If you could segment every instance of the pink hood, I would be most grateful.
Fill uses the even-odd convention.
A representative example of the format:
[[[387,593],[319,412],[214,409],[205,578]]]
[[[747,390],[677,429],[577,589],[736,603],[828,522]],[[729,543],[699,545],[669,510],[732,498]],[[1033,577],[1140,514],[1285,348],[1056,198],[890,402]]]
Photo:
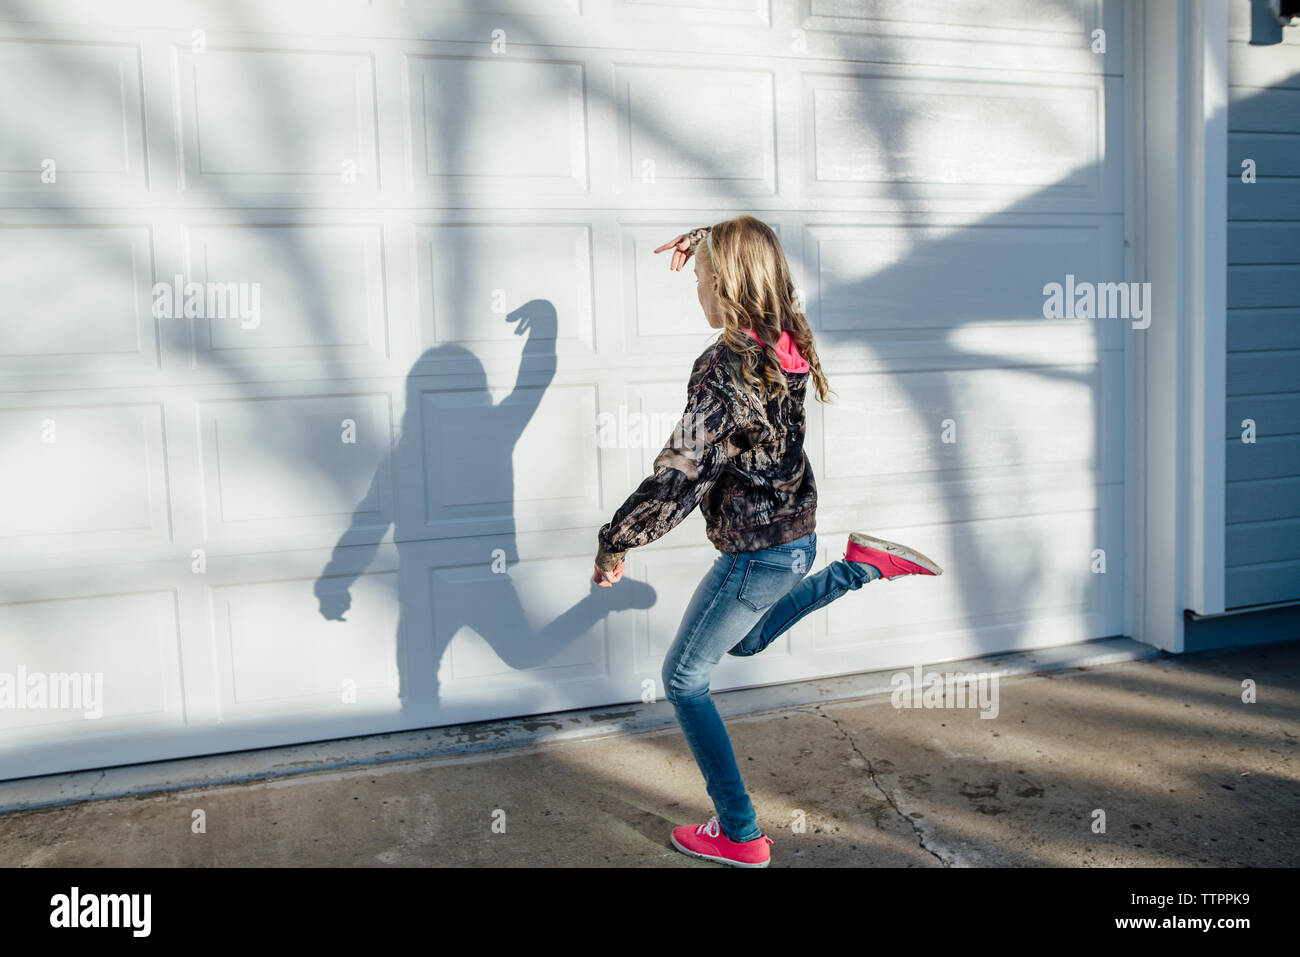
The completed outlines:
[[[792,373],[801,373],[809,371],[810,365],[801,355],[789,331],[783,330],[779,339],[774,348],[784,371]],[[745,330],[757,341],[764,344],[762,339],[751,329]]]

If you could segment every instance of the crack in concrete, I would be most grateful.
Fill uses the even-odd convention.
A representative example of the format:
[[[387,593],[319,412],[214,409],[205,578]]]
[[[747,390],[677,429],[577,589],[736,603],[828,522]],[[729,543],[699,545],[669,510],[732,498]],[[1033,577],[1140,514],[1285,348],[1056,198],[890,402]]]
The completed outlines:
[[[107,773],[107,769],[101,769],[99,777],[91,786],[87,795],[87,799],[94,798],[95,789],[102,783],[105,778]]]
[[[918,842],[918,846],[939,861],[943,867],[950,867],[951,863],[934,849],[927,845],[924,833],[914,820],[902,812],[894,798],[877,779],[875,768],[869,757],[859,748],[852,734],[843,727],[838,721],[828,714],[827,715],[818,704],[813,711],[801,708],[795,710],[815,715],[829,720],[844,738],[852,749],[865,762],[870,781],[883,798],[902,820],[910,826]]]

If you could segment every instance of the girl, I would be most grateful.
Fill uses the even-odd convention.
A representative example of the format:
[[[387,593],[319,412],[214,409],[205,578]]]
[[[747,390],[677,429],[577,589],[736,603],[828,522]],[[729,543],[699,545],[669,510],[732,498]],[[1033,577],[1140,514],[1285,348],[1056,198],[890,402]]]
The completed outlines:
[[[723,723],[711,699],[709,675],[724,653],[742,657],[758,654],[805,615],[876,578],[942,574],[939,565],[910,548],[851,532],[844,558],[805,576],[816,553],[814,476],[804,449],[804,399],[810,379],[823,403],[829,392],[807,320],[798,307],[787,261],[775,233],[757,217],[744,215],[685,233],[654,251],[674,250],[669,268],[679,270],[693,255],[699,300],[709,325],[722,335],[695,361],[687,388],[688,400],[682,420],[654,462],[654,470],[600,530],[593,582],[608,588],[623,577],[625,551],[660,538],[700,504],[706,520],[706,535],[721,553],[693,595],[662,669],[663,685],[702,774],[717,814],[706,825],[676,827],[671,843],[683,853],[735,866],[767,867],[771,840],[760,831]]]

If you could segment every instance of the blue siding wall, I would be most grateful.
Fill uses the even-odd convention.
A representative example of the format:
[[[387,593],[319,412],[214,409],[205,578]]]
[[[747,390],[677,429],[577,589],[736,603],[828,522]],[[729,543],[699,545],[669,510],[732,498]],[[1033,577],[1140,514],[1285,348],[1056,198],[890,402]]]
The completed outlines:
[[[1229,55],[1229,149],[1227,318],[1226,603],[1229,608],[1300,599],[1300,27],[1270,30],[1257,19],[1252,33],[1250,0],[1236,0],[1233,10]],[[1257,182],[1242,183],[1242,161],[1255,160]],[[1256,440],[1251,444],[1241,441],[1245,419],[1255,422]]]

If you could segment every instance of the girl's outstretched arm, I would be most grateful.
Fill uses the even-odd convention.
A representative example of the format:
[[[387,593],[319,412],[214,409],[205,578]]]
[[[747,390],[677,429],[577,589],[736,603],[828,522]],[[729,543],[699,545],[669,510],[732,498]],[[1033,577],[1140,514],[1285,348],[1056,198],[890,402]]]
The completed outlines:
[[[699,504],[722,473],[732,453],[733,445],[728,441],[737,428],[736,417],[718,383],[718,353],[714,351],[703,355],[693,370],[688,388],[688,401],[682,417],[669,440],[654,461],[654,472],[643,481],[598,533],[599,549],[594,563],[602,571],[613,571],[629,549],[647,544],[661,537],[687,517]]]

